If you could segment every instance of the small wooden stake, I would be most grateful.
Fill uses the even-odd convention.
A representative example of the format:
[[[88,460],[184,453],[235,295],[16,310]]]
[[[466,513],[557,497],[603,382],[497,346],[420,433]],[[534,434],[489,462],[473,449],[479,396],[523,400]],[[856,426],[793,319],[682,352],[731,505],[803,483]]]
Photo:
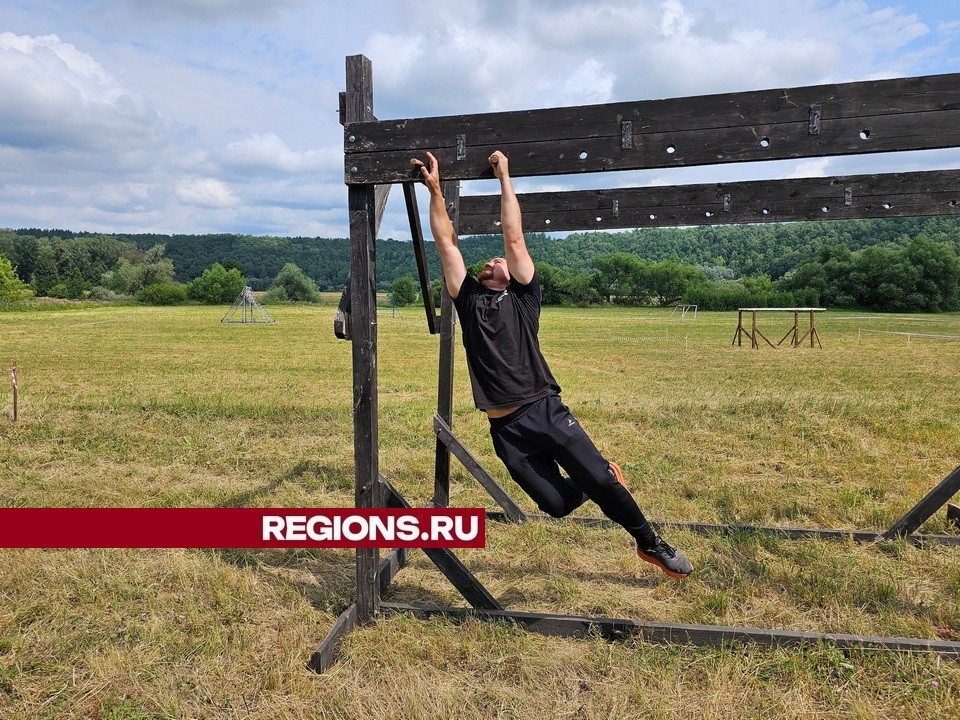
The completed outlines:
[[[17,422],[18,416],[18,394],[17,371],[17,366],[15,363],[10,370],[13,398],[13,420]]]

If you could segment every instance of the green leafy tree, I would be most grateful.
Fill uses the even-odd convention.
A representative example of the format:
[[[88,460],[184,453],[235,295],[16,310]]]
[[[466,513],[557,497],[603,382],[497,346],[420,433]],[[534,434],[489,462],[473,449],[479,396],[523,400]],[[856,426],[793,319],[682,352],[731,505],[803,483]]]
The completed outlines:
[[[165,245],[158,244],[132,258],[124,257],[119,258],[109,278],[109,289],[122,294],[135,295],[148,285],[165,282],[172,282],[175,274],[173,262],[170,258],[165,257]]]
[[[30,277],[30,284],[38,296],[48,295],[50,289],[60,282],[60,277],[57,268],[52,248],[48,245],[41,245],[38,249],[38,253],[33,264],[33,271]]]
[[[960,305],[960,261],[952,248],[944,243],[934,242],[922,234],[911,240],[905,250],[906,257],[917,273],[917,290],[924,299],[922,309],[932,312],[957,309]]]
[[[81,271],[78,267],[73,267],[68,274],[64,283],[65,289],[65,297],[71,299],[81,299],[84,295],[85,291],[89,289],[91,285],[85,280]]]
[[[644,276],[650,263],[644,263],[635,254],[623,252],[617,252],[606,255],[597,256],[593,263],[595,271],[593,278],[593,286],[601,296],[609,302],[640,302],[646,280]]]
[[[275,278],[267,294],[270,299],[295,301],[316,302],[320,299],[317,287],[313,280],[309,277],[294,263],[286,263]]]
[[[8,301],[15,300],[21,297],[26,287],[16,274],[12,264],[7,258],[0,256],[0,301]]]
[[[413,304],[416,300],[417,293],[412,276],[405,275],[398,278],[393,282],[392,287],[391,294],[394,305],[398,306],[404,306]]]
[[[694,286],[709,284],[706,275],[699,269],[690,265],[683,265],[676,260],[671,258],[652,265],[646,268],[647,290],[649,295],[661,306],[666,306],[678,302],[689,289]]]
[[[245,281],[238,268],[227,269],[219,263],[215,263],[189,285],[189,297],[208,304],[218,304],[229,303],[235,300],[245,286]]]
[[[542,300],[545,305],[575,305],[582,306],[600,301],[600,295],[591,282],[592,278],[589,274],[573,272],[565,269],[555,267],[547,263],[538,263],[537,269],[542,291]]]

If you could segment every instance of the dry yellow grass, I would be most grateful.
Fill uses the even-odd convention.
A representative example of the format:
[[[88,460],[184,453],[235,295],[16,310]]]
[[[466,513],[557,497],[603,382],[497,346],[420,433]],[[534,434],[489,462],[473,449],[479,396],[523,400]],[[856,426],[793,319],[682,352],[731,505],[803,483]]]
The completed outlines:
[[[396,616],[348,635],[336,668],[320,678],[303,669],[310,653],[353,596],[353,556],[341,551],[0,551],[0,718],[515,718],[960,717],[960,664],[930,656],[741,648],[706,650],[540,637],[497,624],[426,622]],[[607,455],[621,463],[647,514],[656,519],[871,529],[886,528],[958,463],[960,456],[960,343],[858,333],[860,329],[960,334],[958,315],[846,319],[850,314],[828,313],[818,320],[824,349],[752,349],[730,346],[736,315],[718,312],[680,321],[666,311],[550,309],[544,312],[542,341],[567,401]],[[333,306],[276,308],[276,326],[220,326],[221,308],[64,307],[42,312],[0,312],[0,369],[20,364],[20,422],[10,422],[10,390],[0,379],[0,502],[6,506],[340,506],[352,504],[350,347],[332,338]],[[960,565],[955,548],[887,546],[669,534],[698,565],[695,577],[678,584],[637,563],[621,531],[534,522],[526,526],[489,525],[487,548],[460,555],[501,602],[515,609],[806,630],[960,639]],[[380,314],[381,470],[417,505],[432,491],[437,342],[425,333],[421,309]],[[491,450],[484,419],[471,408],[462,352],[457,353],[455,432],[528,510],[534,509],[509,481]],[[389,593],[388,600],[463,605],[425,557],[415,553]],[[458,506],[492,505],[478,486],[456,463],[451,495]],[[790,325],[786,315],[764,319],[775,341]],[[923,527],[926,532],[950,531],[942,512]]]

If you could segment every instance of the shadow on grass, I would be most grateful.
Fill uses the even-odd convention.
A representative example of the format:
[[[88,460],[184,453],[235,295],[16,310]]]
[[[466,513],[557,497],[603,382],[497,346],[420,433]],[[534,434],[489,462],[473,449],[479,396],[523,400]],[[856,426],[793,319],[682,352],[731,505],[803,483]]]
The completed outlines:
[[[352,603],[355,593],[355,560],[352,551],[323,549],[214,549],[206,551],[212,556],[235,567],[253,571],[264,583],[295,589],[312,607],[336,616]],[[299,461],[287,472],[259,486],[227,498],[217,507],[234,508],[257,506],[264,503],[286,483],[296,483],[309,489],[342,490],[353,487],[353,473],[308,461]],[[451,592],[436,591],[415,581],[406,583],[396,581],[384,594],[384,599],[428,605],[468,605],[451,586]],[[610,571],[606,572],[577,569],[568,575],[573,581],[615,584],[630,583],[633,587],[657,588],[663,581],[652,573],[638,577]],[[548,586],[549,577],[543,574],[543,592],[508,588],[497,599],[507,607],[551,602],[555,598]],[[516,569],[488,559],[473,557],[469,564],[470,570],[480,576],[497,580],[515,575]],[[440,573],[429,560],[419,559],[417,564],[443,579]],[[532,574],[528,567],[523,574]]]
[[[352,489],[354,482],[353,472],[345,473],[337,468],[333,468],[310,461],[300,461],[291,470],[262,486],[232,496],[215,507],[222,508],[238,508],[250,506],[256,499],[269,496],[286,483],[302,484],[309,489],[318,488],[326,490],[339,490]]]
[[[301,549],[235,548],[231,549],[213,549],[203,551],[229,565],[255,572],[259,579],[270,585],[292,587],[315,608],[336,616],[353,602],[355,567],[352,551],[323,549]],[[258,487],[233,495],[216,506],[220,508],[237,508],[257,506],[287,483],[299,484],[309,489],[340,490],[354,486],[353,473],[309,461],[300,461],[287,472]]]

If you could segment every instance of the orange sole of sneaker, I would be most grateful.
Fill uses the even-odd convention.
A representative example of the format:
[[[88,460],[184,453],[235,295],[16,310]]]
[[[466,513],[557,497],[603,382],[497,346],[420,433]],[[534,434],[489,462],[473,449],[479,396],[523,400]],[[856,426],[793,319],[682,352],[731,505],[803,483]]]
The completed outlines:
[[[653,565],[660,569],[663,572],[670,577],[677,579],[684,579],[689,576],[689,573],[683,574],[671,570],[657,560],[644,554],[638,549],[637,551],[637,555],[640,559]]]

